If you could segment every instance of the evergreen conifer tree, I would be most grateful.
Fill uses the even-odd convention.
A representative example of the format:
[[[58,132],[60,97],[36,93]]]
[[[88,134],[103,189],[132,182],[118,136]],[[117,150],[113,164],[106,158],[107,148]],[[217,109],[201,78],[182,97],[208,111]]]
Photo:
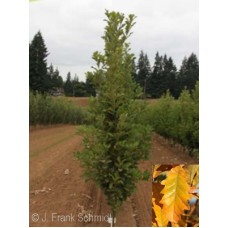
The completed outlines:
[[[187,58],[185,57],[182,62],[178,76],[178,92],[179,96],[181,92],[185,87],[191,92],[194,89],[197,81],[199,81],[199,62],[197,56],[193,53]]]
[[[143,51],[141,51],[138,62],[137,66],[137,70],[136,81],[141,87],[143,90],[143,94],[145,98],[147,96],[145,95],[149,92],[148,91],[149,86],[148,88],[149,83],[148,82],[151,75],[151,69],[149,60],[147,54],[144,54]]]
[[[64,92],[66,96],[73,96],[73,86],[71,78],[71,74],[69,71],[67,74],[66,82],[65,80],[64,87]]]
[[[29,45],[29,86],[30,90],[34,91],[38,91],[42,93],[47,92],[49,89],[49,82],[47,72],[47,59],[48,53],[44,40],[40,31],[34,36],[34,37],[30,44]]]

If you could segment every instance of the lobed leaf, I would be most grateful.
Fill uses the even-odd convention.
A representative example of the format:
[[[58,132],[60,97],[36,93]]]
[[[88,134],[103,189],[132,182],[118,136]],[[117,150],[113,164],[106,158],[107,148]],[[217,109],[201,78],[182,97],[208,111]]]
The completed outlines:
[[[164,194],[160,202],[163,206],[162,210],[170,222],[178,223],[179,220],[181,220],[181,214],[182,214],[184,210],[188,210],[189,208],[188,201],[191,197],[191,194],[189,194],[190,187],[187,182],[187,177],[186,172],[183,168],[182,166],[177,166],[168,171],[167,174],[167,178],[160,183],[165,186],[161,192],[163,194]]]
[[[156,216],[155,219],[157,221],[157,225],[160,227],[166,227],[168,223],[168,220],[163,212],[161,207],[157,205],[156,206],[155,200],[156,199],[152,198],[153,209]]]
[[[199,165],[191,165],[187,166],[187,169],[189,173],[189,180],[191,184],[191,186],[196,186],[199,182]]]

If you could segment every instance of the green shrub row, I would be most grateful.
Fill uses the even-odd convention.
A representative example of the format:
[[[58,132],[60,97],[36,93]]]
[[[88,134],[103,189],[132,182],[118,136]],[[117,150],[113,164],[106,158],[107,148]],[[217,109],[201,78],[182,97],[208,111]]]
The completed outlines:
[[[58,124],[81,124],[85,122],[86,116],[86,112],[85,108],[83,108],[69,102],[66,98],[62,97],[53,97],[48,95],[36,94],[30,92],[29,97],[29,124],[32,125],[43,124],[41,125]]]
[[[188,90],[183,90],[179,99],[175,100],[170,94],[169,92],[160,99],[157,103],[152,106],[150,106],[142,119],[153,127],[154,131],[167,138],[173,140],[173,141],[182,145],[188,149],[191,155],[194,153],[198,154],[199,146],[199,86],[198,81],[193,92],[190,94]]]

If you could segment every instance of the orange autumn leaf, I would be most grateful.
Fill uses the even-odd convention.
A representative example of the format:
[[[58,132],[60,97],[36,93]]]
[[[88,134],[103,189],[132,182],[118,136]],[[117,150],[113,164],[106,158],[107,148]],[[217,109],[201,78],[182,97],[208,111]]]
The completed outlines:
[[[179,227],[179,224],[177,223],[172,223],[172,225],[171,223],[172,227]]]
[[[191,194],[189,194],[190,187],[187,182],[188,179],[186,175],[186,171],[184,170],[182,166],[177,166],[168,171],[167,174],[167,178],[160,183],[165,186],[164,187],[161,193],[165,195],[161,199],[160,203],[163,204],[162,212],[165,214],[169,221],[176,223],[181,219],[181,214],[182,214],[184,210],[188,210],[189,208],[188,201],[191,197]]]
[[[152,222],[152,227],[157,227],[157,224]]]
[[[156,221],[158,226],[161,227],[166,227],[168,223],[168,219],[166,218],[164,213],[162,211],[161,207],[157,205],[156,206],[155,199],[152,199],[153,209],[156,217],[155,218]]]
[[[153,181],[159,174],[160,176],[161,171],[157,171],[157,169],[161,166],[159,165],[154,165],[152,171],[152,175]]]
[[[192,186],[196,186],[199,182],[199,165],[189,165],[186,167],[189,173],[189,180]]]

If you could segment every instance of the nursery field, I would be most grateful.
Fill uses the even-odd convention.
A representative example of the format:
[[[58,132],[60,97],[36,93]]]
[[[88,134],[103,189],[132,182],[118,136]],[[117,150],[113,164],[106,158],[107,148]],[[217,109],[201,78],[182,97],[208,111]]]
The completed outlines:
[[[76,134],[77,127],[73,125],[57,125],[55,126],[30,128],[30,174],[29,178],[30,190],[30,226],[110,226],[106,220],[100,221],[98,216],[103,216],[102,219],[109,215],[110,209],[102,192],[91,182],[85,182],[81,176],[82,172],[79,161],[74,158],[73,153],[82,149],[82,137]],[[116,226],[151,226],[151,181],[140,181],[137,186],[137,190],[124,204],[117,216],[117,221]],[[193,164],[197,162],[182,151],[181,147],[175,146],[171,146],[167,140],[157,134],[153,134],[152,138],[153,152],[153,160],[143,161],[140,165],[141,169],[146,169],[151,170],[151,164],[180,163],[184,163]],[[87,221],[85,218],[92,214],[97,221]]]

